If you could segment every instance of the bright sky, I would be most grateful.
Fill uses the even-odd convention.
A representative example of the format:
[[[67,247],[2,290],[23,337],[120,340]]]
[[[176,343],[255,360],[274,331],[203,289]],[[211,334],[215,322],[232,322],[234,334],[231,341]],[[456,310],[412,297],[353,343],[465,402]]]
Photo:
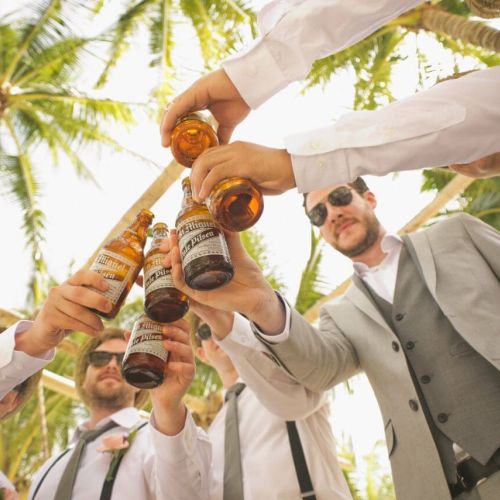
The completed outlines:
[[[50,273],[58,280],[65,280],[70,269],[78,269],[129,207],[157,177],[160,172],[126,154],[112,154],[104,150],[87,149],[83,155],[101,187],[77,179],[69,164],[62,162],[55,166],[43,150],[36,153],[35,162],[41,183],[40,205],[46,215],[46,239],[44,251]],[[234,138],[276,147],[283,147],[283,137],[290,133],[323,125],[348,111],[352,101],[352,80],[346,75],[324,90],[317,88],[302,96],[300,84],[291,85],[255,112],[237,129]],[[263,234],[269,250],[269,259],[287,284],[289,300],[294,301],[302,269],[309,253],[309,224],[303,213],[301,196],[292,191],[279,197],[266,197],[264,215],[254,228]],[[3,241],[0,268],[3,284],[0,288],[0,308],[20,308],[24,305],[31,266],[30,256],[25,247],[21,211],[5,197],[0,197]],[[375,440],[383,437],[383,428],[373,396],[364,383],[356,382],[355,396],[347,396],[342,389],[338,389],[333,418],[336,436],[352,434],[356,450],[362,455],[370,450]],[[382,178],[366,178],[379,200],[378,217],[389,231],[396,231],[432,199],[433,195],[420,193],[421,172],[409,172]],[[102,94],[131,102],[146,102],[151,91],[159,83],[159,71],[148,68],[144,41],[141,37],[113,74],[109,84]],[[139,126],[128,132],[116,131],[117,138],[123,144],[165,166],[171,159],[170,151],[161,147],[157,124],[139,111],[136,116]],[[351,274],[350,261],[326,248],[322,273],[328,291]],[[172,226],[180,206],[181,187],[177,182],[153,208],[156,222],[164,221]],[[398,98],[413,94],[415,89],[415,67],[411,57],[401,64],[394,79],[394,93]],[[451,74],[451,60],[441,57],[440,49],[430,44],[429,49],[437,71],[442,75]],[[178,59],[192,56],[193,34],[186,30],[184,40],[176,42],[179,48]],[[179,82],[179,91],[189,85],[199,75],[194,71],[185,71],[186,78]],[[407,47],[408,54],[414,53],[414,37]]]

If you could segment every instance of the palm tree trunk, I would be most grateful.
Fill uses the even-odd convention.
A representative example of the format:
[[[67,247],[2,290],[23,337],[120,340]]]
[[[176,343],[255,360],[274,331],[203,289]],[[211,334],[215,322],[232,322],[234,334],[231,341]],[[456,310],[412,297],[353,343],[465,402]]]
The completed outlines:
[[[40,379],[37,385],[38,409],[40,417],[40,425],[42,441],[42,447],[44,459],[47,460],[50,458],[48,438],[48,433],[46,413],[45,399],[42,380]]]
[[[108,241],[122,232],[125,228],[131,224],[138,212],[142,209],[150,209],[167,190],[179,177],[185,169],[175,161],[171,161],[169,165],[165,168],[158,178],[153,182],[143,194],[129,209],[115,226],[111,230],[91,256],[87,261],[84,267],[89,268],[94,261],[97,254],[101,247]]]
[[[449,13],[434,7],[427,7],[422,9],[422,14],[420,23],[420,27],[428,31],[445,34],[462,41],[468,43],[488,49],[496,52],[500,52],[500,31],[492,27],[487,26],[480,22],[472,21],[464,17]]]
[[[491,18],[500,17],[500,0],[465,0],[475,15],[485,18]]]
[[[457,174],[442,190],[438,192],[434,200],[432,201],[398,231],[398,234],[406,234],[415,231],[421,227],[451,200],[465,190],[475,179]],[[344,294],[351,282],[350,278],[342,283],[330,293],[319,300],[304,314],[305,319],[313,323],[318,318],[320,309],[323,304],[330,301],[334,298]]]

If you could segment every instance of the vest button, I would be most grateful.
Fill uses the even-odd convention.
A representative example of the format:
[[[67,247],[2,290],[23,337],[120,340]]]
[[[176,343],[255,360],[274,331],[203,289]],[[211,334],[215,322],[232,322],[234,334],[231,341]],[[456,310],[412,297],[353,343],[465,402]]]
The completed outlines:
[[[448,419],[448,416],[446,414],[442,413],[441,413],[437,415],[438,422],[442,423],[446,423]]]
[[[392,349],[396,352],[398,352],[400,347],[399,348],[399,344],[395,341],[393,341],[392,344]]]
[[[413,341],[410,341],[406,342],[405,346],[408,350],[412,350],[415,346],[415,343]]]
[[[418,411],[419,406],[416,400],[411,399],[410,401],[409,399],[409,404],[410,408],[414,411]],[[439,420],[439,417],[438,418]]]
[[[401,321],[404,317],[405,315],[401,313],[397,313],[395,316],[395,318],[397,321]]]
[[[420,379],[423,384],[428,384],[431,380],[430,376],[426,375],[425,375],[420,378],[422,379]]]

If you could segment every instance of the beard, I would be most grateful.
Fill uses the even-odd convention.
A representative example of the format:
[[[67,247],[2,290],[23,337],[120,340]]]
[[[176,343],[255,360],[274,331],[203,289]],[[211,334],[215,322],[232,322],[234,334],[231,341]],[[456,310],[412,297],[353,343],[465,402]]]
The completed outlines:
[[[363,253],[372,246],[377,240],[380,230],[380,223],[373,212],[368,212],[362,219],[358,219],[358,222],[362,223],[366,231],[363,239],[352,246],[347,248],[340,246],[338,242],[333,242],[332,245],[335,249],[344,255],[349,258],[355,257]]]
[[[98,382],[97,383],[89,384],[85,387],[82,388],[88,400],[91,407],[95,407],[111,409],[121,409],[133,405],[135,394],[131,387],[124,383],[118,385],[114,387],[107,387],[103,384]]]

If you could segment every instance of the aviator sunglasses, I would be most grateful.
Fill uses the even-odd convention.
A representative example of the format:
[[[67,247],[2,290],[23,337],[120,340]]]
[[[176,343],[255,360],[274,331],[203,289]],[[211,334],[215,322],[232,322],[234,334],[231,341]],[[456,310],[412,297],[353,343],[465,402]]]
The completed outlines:
[[[97,367],[105,367],[110,361],[114,356],[118,365],[121,365],[125,354],[124,352],[116,353],[117,352],[97,351],[93,351],[88,354],[88,361],[92,366]]]
[[[353,188],[345,186],[340,186],[329,193],[327,200],[333,206],[347,206],[352,202],[353,198],[352,192]],[[323,225],[326,219],[327,213],[327,208],[324,203],[320,202],[313,207],[307,214],[310,221],[313,225],[319,227]]]

